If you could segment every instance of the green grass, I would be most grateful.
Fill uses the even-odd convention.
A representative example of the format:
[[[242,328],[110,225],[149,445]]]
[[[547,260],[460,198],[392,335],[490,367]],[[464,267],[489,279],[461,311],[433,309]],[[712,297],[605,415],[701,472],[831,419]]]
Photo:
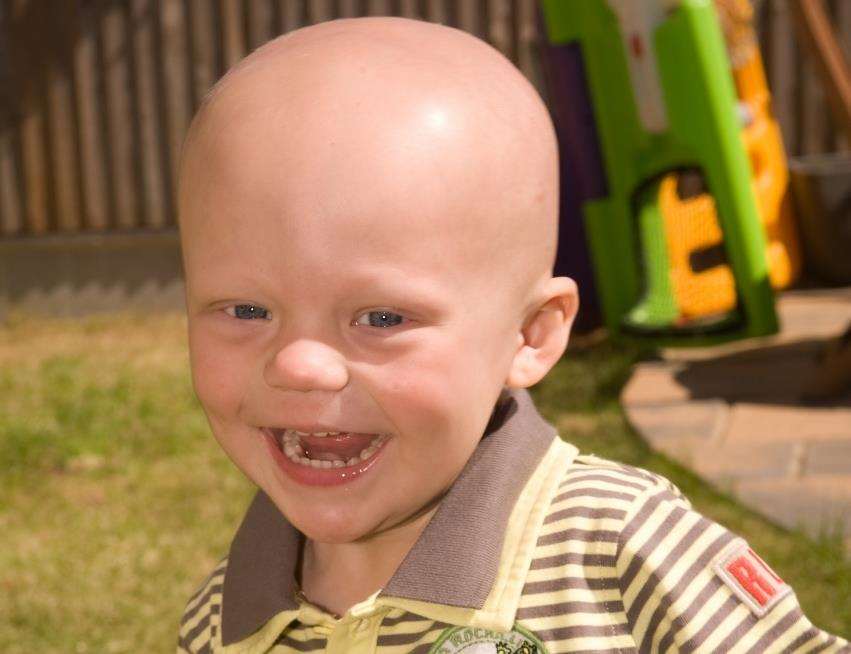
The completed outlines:
[[[125,315],[81,320],[14,320],[0,328],[0,538],[0,651],[9,654],[36,652],[173,652],[180,612],[189,594],[226,550],[252,489],[214,443],[191,388],[183,318],[175,315],[152,317]],[[839,541],[816,541],[779,529],[703,484],[700,480],[647,448],[626,426],[616,398],[639,352],[605,343],[592,348],[572,351],[533,392],[543,413],[583,450],[651,469],[668,476],[688,495],[699,510],[745,536],[797,591],[807,612],[816,624],[844,636],[851,630],[851,567]]]

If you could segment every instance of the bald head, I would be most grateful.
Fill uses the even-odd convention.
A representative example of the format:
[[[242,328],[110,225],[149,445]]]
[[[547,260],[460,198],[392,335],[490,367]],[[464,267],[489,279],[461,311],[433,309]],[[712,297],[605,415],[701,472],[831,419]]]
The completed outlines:
[[[433,24],[397,18],[363,18],[318,24],[276,39],[242,61],[217,85],[194,120],[181,163],[179,206],[193,383],[216,436],[236,463],[271,496],[284,514],[310,538],[341,544],[404,525],[442,494],[471,455],[505,386],[527,387],[539,381],[564,352],[576,306],[576,288],[568,278],[552,278],[558,200],[556,143],[547,111],[532,87],[502,55],[467,33]],[[268,438],[257,446],[257,425],[341,425],[351,432],[398,435],[376,474],[340,493],[287,482],[283,464],[270,463]]]
[[[533,87],[507,59],[486,43],[462,31],[433,23],[390,17],[333,20],[293,31],[264,45],[231,69],[211,91],[193,122],[184,149],[181,171],[181,227],[196,220],[185,201],[226,178],[247,190],[270,194],[287,191],[302,198],[313,210],[300,213],[281,204],[281,221],[329,220],[332,212],[354,221],[378,220],[372,208],[402,197],[409,207],[406,226],[445,235],[448,250],[458,249],[464,257],[492,268],[496,264],[524,286],[550,272],[555,254],[558,195],[557,147],[548,112]],[[256,188],[256,166],[278,179],[266,190]]]

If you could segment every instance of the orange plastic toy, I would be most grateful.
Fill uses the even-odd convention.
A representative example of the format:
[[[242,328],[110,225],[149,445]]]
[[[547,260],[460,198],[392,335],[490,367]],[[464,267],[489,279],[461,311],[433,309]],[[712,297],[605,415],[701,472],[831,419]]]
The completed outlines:
[[[789,190],[789,175],[780,129],[771,112],[771,99],[753,25],[753,10],[748,0],[715,0],[726,42],[739,101],[743,140],[750,159],[756,201],[765,230],[770,281],[775,289],[785,288],[797,279],[801,266],[801,257]],[[683,320],[731,311],[736,306],[737,298],[732,271],[725,261],[722,235],[713,198],[706,190],[699,171],[669,174],[660,184],[659,205],[664,221],[673,290]]]

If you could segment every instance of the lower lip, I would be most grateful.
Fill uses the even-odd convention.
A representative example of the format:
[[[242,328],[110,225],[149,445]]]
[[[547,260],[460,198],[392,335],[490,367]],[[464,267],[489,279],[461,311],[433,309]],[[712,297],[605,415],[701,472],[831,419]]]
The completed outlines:
[[[298,483],[310,486],[331,486],[349,483],[362,476],[370,470],[383,453],[386,440],[370,458],[353,465],[334,468],[316,468],[295,463],[290,459],[279,449],[276,439],[264,430],[263,437],[273,459],[284,473]]]

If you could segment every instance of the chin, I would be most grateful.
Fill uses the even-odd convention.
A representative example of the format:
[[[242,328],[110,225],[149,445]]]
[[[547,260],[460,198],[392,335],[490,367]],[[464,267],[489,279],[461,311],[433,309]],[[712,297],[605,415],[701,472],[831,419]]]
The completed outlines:
[[[342,544],[354,542],[373,533],[375,529],[360,516],[354,515],[351,507],[344,509],[336,509],[328,507],[320,508],[308,505],[292,511],[283,503],[275,501],[276,506],[295,528],[313,541],[331,544]]]
[[[355,542],[370,535],[373,531],[361,525],[352,524],[351,519],[340,521],[321,521],[314,517],[302,524],[293,523],[296,528],[312,541],[330,544],[345,544]]]

